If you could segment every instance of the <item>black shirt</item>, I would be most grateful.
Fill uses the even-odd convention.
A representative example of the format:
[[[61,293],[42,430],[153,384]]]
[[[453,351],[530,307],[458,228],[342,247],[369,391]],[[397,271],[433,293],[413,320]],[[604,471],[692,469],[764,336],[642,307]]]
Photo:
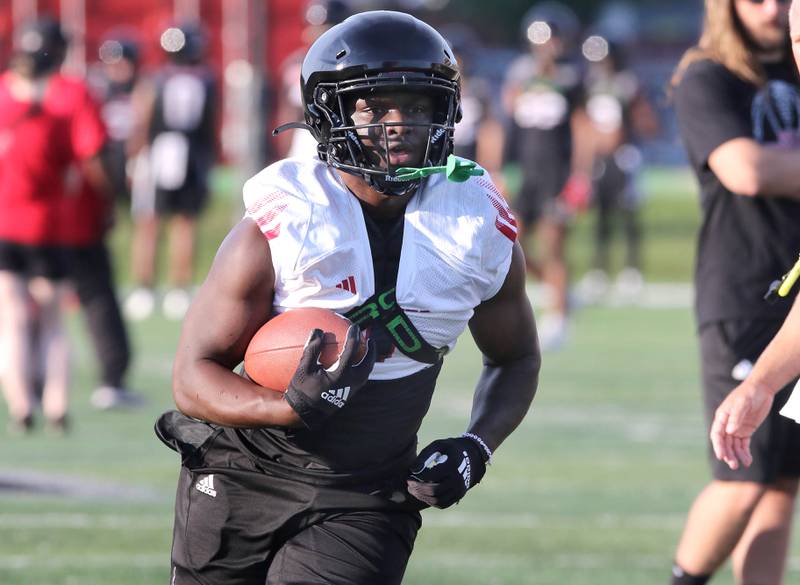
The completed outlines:
[[[150,121],[149,134],[150,141],[164,132],[175,132],[183,134],[187,137],[191,148],[199,148],[213,151],[215,136],[216,82],[210,69],[204,65],[166,65],[155,77],[156,95],[153,114]]]
[[[553,74],[548,76],[540,73],[540,65],[532,55],[526,54],[516,60],[509,69],[506,84],[515,94],[510,113],[510,130],[506,146],[508,159],[520,162],[522,174],[527,178],[569,170],[571,163],[572,137],[570,125],[571,117],[581,98],[582,72],[575,64],[568,60],[558,63]]]
[[[786,198],[741,196],[727,190],[708,166],[708,158],[716,148],[735,138],[752,138],[763,144],[788,144],[797,138],[800,97],[796,72],[793,65],[786,63],[767,68],[769,81],[762,89],[739,78],[723,66],[710,60],[701,60],[689,66],[674,95],[680,132],[701,187],[702,225],[699,235],[695,277],[697,318],[700,326],[713,321],[736,319],[783,319],[791,306],[791,298],[783,299],[771,304],[762,299],[771,281],[781,276],[791,267],[800,251],[800,203]]]

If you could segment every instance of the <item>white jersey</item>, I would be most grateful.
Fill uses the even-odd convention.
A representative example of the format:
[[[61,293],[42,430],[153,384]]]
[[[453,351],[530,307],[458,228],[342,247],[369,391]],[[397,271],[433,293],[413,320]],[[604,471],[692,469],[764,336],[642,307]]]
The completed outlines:
[[[516,233],[515,221],[506,203],[488,177],[472,177],[465,183],[450,182],[443,175],[434,175],[425,181],[407,205],[396,291],[397,302],[425,340],[434,347],[452,349],[472,316],[475,307],[498,292],[508,272]],[[243,188],[246,216],[254,219],[269,242],[275,274],[274,310],[279,313],[294,308],[309,306],[328,308],[343,313],[360,305],[376,292],[369,239],[360,202],[346,187],[335,170],[317,159],[285,159],[268,167],[247,181]],[[429,366],[408,357],[395,349],[390,357],[376,364],[370,378],[376,380],[393,379],[409,375]]]

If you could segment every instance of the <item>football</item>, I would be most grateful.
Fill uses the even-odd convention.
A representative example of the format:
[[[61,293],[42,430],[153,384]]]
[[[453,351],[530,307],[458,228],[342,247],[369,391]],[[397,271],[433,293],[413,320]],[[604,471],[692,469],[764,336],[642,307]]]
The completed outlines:
[[[318,328],[324,332],[323,348],[319,360],[322,366],[327,368],[334,364],[346,341],[346,334],[351,322],[346,318],[329,309],[307,307],[289,310],[274,317],[268,321],[258,330],[249,343],[244,357],[244,368],[247,375],[256,383],[266,388],[279,391],[285,391],[296,369],[302,355],[305,344],[312,330]],[[358,355],[360,359],[366,351],[366,344],[362,338]]]

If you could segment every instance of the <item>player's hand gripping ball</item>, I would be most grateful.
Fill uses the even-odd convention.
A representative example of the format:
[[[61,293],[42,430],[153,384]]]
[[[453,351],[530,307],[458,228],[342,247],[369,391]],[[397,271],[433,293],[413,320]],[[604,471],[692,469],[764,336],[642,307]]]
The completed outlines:
[[[267,388],[286,392],[286,399],[307,427],[313,427],[343,407],[366,382],[375,362],[374,342],[364,342],[358,326],[332,311],[318,308],[302,308],[287,311],[265,323],[252,339],[245,354],[245,371],[253,381]]]
[[[411,468],[410,476],[407,481],[407,488],[410,495],[427,505],[438,508],[446,508],[458,502],[468,490],[480,482],[486,471],[486,463],[483,450],[475,441],[467,437],[459,437],[436,440],[421,451]]]

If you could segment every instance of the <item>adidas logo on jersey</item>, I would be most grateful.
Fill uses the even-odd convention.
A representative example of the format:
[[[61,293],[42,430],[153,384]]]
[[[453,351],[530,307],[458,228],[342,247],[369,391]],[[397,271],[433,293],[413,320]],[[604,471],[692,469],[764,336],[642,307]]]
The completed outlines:
[[[336,285],[336,288],[340,289],[356,294],[357,292],[356,287],[356,283],[354,278],[355,277],[351,275],[346,278]]]
[[[196,483],[195,488],[202,493],[216,498],[217,492],[214,487],[214,475],[210,474]]]
[[[342,408],[345,404],[350,392],[350,386],[334,390],[327,391],[322,393],[321,397],[335,406]]]

